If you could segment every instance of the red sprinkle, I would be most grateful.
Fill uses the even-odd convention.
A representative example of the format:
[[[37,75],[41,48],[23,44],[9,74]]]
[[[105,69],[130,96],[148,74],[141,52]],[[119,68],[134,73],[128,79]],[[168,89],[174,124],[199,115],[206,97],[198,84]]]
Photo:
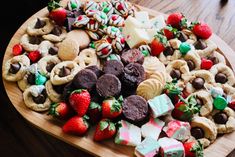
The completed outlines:
[[[15,44],[12,49],[12,52],[14,56],[21,55],[23,51],[23,48],[21,44]]]
[[[103,50],[102,48],[102,53],[103,55],[107,55],[109,52],[108,48],[104,48]]]
[[[208,60],[204,58],[202,58],[201,63],[201,69],[209,70],[213,65],[213,62],[210,60]]]
[[[36,50],[37,51],[33,51],[29,52],[28,56],[30,60],[34,63],[38,61],[41,57],[41,56],[40,52]]]

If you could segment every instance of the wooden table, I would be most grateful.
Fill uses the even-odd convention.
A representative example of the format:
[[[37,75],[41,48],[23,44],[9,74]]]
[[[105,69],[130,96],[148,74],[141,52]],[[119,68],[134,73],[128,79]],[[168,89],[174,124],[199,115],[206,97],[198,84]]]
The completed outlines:
[[[84,156],[89,157],[90,155],[75,148],[35,128],[22,118],[20,114],[16,111],[6,95],[1,80],[1,87],[2,91],[0,94],[0,148],[1,156],[5,157],[6,156],[10,157],[15,155],[27,157],[28,156],[40,157],[45,156],[65,156],[69,157],[73,156],[80,157]],[[235,29],[235,19],[234,21],[235,13],[235,1],[231,0],[225,1],[213,0],[140,0],[129,0],[132,2],[161,12],[168,13],[179,11],[185,14],[190,20],[194,20],[198,19],[203,20],[209,24],[213,28],[214,32],[218,35],[235,50]],[[19,2],[15,2],[15,5],[9,4],[13,2],[7,2],[14,12],[19,12],[15,15],[5,16],[0,20],[6,21],[7,25],[1,25],[1,38],[4,39],[0,51],[4,52],[8,42],[15,31],[29,16],[46,5],[47,1],[35,0],[33,2],[29,0],[22,0]],[[228,156],[231,157],[235,156],[235,150]],[[26,10],[24,6],[28,6],[31,9]],[[0,14],[4,16],[6,12]],[[21,18],[18,17],[20,14]],[[1,53],[2,57],[3,53]]]

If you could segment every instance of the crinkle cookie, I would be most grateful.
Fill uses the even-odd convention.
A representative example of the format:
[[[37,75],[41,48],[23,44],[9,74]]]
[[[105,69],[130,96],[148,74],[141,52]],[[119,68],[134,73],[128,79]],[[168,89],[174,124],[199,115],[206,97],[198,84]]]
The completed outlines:
[[[175,60],[171,62],[166,66],[166,72],[170,75],[172,79],[176,79],[178,80],[180,79],[182,74],[187,74],[189,73],[189,69],[187,65],[187,62],[183,60]]]
[[[60,102],[62,100],[62,96],[63,88],[61,90],[60,88],[61,92],[62,93],[58,93],[58,90],[57,92],[54,86],[53,86],[50,80],[48,80],[45,85],[46,91],[48,96],[52,102]]]
[[[100,68],[100,59],[99,61],[97,54],[96,56],[96,51],[93,49],[90,48],[82,50],[78,56],[76,57],[74,61],[83,69],[86,67],[93,65],[97,65],[98,68]]]
[[[204,89],[206,85],[207,87],[207,84],[212,84],[214,83],[214,79],[212,74],[209,71],[205,70],[199,70],[195,71],[191,71],[191,72],[187,74],[183,74],[182,77],[183,81],[184,80],[186,84],[186,90],[188,93],[192,93],[198,90],[203,89]]]
[[[189,94],[189,98],[191,96],[195,96],[196,99],[198,104],[198,105],[202,106],[200,108],[200,113],[199,111],[200,116],[204,116],[203,117],[207,116],[212,112],[213,108],[213,99],[210,93],[205,90],[200,90],[196,92],[195,92],[190,95]]]
[[[217,110],[213,110],[212,114],[209,117],[215,124],[216,125],[218,134],[230,133],[231,132],[235,130],[235,113],[231,108],[227,107],[222,111]]]
[[[54,26],[51,20],[50,19],[45,17],[43,18],[40,17],[40,18],[35,19],[30,22],[27,28],[27,33],[32,36],[39,36],[47,34],[51,32]]]
[[[211,67],[210,71],[214,76],[215,82],[223,84],[227,83],[228,84],[232,86],[235,85],[235,77],[233,71],[226,65],[222,63],[219,63]]]
[[[200,117],[196,116],[198,117],[194,117],[191,122],[191,134],[194,138],[199,140],[202,144],[205,147],[210,146],[208,145],[212,143],[216,140],[217,134],[217,129],[215,124],[210,120],[204,117]]]
[[[197,48],[195,44],[194,46],[196,49],[195,51],[198,53],[201,58],[209,56],[213,53],[213,51],[217,49],[218,48],[216,44],[210,40],[205,40],[206,46],[206,48],[202,49],[197,49]]]
[[[61,62],[59,58],[56,56],[46,56],[42,58],[38,61],[38,69],[40,73],[48,77],[50,77],[50,73],[56,64],[57,64]]]
[[[148,56],[144,58],[143,66],[145,71],[147,75],[146,74],[147,79],[149,76],[157,71],[161,72],[166,73],[166,69],[163,63],[161,63],[157,57],[149,56]]]
[[[39,37],[36,37],[28,35],[29,34],[25,34],[21,37],[20,42],[20,43],[24,49],[24,50],[29,51],[34,51],[38,50],[39,46],[42,41],[43,40]]]
[[[195,70],[199,70],[201,67],[201,59],[199,55],[194,51],[191,51],[188,53],[183,57],[185,61],[186,61],[190,71]]]
[[[44,85],[32,85],[24,91],[23,96],[24,101],[26,106],[32,110],[39,112],[46,111],[49,109],[51,102],[47,95]]]
[[[3,66],[3,72],[2,74],[5,80],[10,81],[18,81],[22,79],[23,79],[24,75],[26,74],[26,70],[29,65],[30,65],[30,61],[28,57],[25,55],[18,55],[20,56],[16,56],[8,60]]]
[[[52,70],[51,72],[50,79],[52,84],[55,85],[60,85],[65,84],[71,81],[77,73],[77,72],[81,70],[81,68],[76,62],[72,61],[64,61],[56,65],[55,66]]]
[[[139,84],[136,91],[137,95],[142,96],[144,99],[148,100],[154,98],[156,96],[160,95],[162,93],[164,86],[161,82],[156,79],[149,78],[151,79],[148,79],[144,81]]]
[[[170,62],[178,59],[182,57],[182,55],[179,50],[174,50],[169,46],[170,47],[166,47],[166,49],[162,52],[164,53],[160,53],[159,58],[160,61],[166,65]]]
[[[67,34],[67,32],[65,28],[55,25],[52,31],[48,34],[41,36],[46,40],[48,40],[52,42],[60,42],[65,39],[65,38]]]
[[[91,41],[88,34],[87,34],[85,30],[77,29],[79,30],[73,30],[68,33],[66,39],[72,39],[76,40],[79,46],[80,50],[88,47]]]
[[[54,44],[49,41],[45,40],[46,41],[42,41],[38,48],[38,50],[41,54],[43,56],[47,56],[48,55],[51,48],[54,47]]]
[[[59,46],[58,53],[58,57],[63,61],[71,61],[75,59],[79,53],[80,51],[78,42],[74,39],[70,38],[66,38],[66,39],[62,41],[62,42]]]

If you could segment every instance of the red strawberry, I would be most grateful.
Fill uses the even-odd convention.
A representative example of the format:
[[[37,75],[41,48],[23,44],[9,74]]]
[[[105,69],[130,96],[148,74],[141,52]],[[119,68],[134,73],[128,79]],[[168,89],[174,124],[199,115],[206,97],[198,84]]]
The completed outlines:
[[[232,101],[228,103],[228,106],[235,111],[235,101]]]
[[[179,31],[177,29],[170,26],[166,26],[163,30],[164,35],[166,36],[167,40],[173,39],[177,33]]]
[[[213,62],[212,61],[208,59],[202,58],[201,61],[201,69],[209,70],[213,65]]]
[[[175,28],[180,28],[181,24],[182,19],[183,21],[184,15],[183,17],[182,13],[176,12],[177,13],[173,13],[169,15],[166,21],[166,24],[169,25],[170,25]]]
[[[99,122],[102,116],[101,107],[98,103],[95,102],[91,102],[88,110],[88,113],[87,113],[90,119],[88,120],[93,124],[95,124]]]
[[[49,113],[47,114],[52,115],[56,117],[63,118],[69,117],[68,116],[71,112],[71,108],[67,104],[63,102],[58,102],[60,103],[55,103],[51,104],[49,111]]]
[[[79,89],[74,91],[70,94],[69,101],[70,104],[77,113],[78,116],[84,116],[86,113],[90,104],[90,95],[88,91],[83,89]]]
[[[196,23],[195,25],[193,24],[194,25],[192,29],[193,33],[200,38],[204,39],[208,39],[212,34],[212,29],[205,23],[199,22],[201,23]]]
[[[182,93],[182,90],[178,87],[176,86],[176,82],[167,82],[164,88],[164,93],[169,96],[169,97],[171,100],[173,104],[175,104],[179,102],[179,95],[183,94]]]
[[[203,148],[200,142],[194,141],[190,141],[192,142],[186,142],[182,145],[184,145],[185,154],[185,157],[203,157]]]
[[[159,33],[157,34],[156,34],[154,39],[153,40],[150,45],[151,51],[151,55],[153,56],[157,56],[164,51],[166,46],[167,40],[167,38],[161,34]]]
[[[66,122],[62,128],[63,132],[66,133],[70,133],[78,135],[84,135],[87,131],[89,127],[89,125],[87,121],[88,117],[87,116],[81,117],[77,116],[75,116],[73,117]]]
[[[105,118],[112,118],[110,119],[118,117],[122,112],[122,106],[123,98],[121,95],[117,101],[114,97],[109,98],[104,100],[102,104],[102,117]]]
[[[182,98],[179,98],[182,100],[176,104],[175,107],[172,112],[172,117],[179,120],[184,121],[191,121],[192,118],[194,114],[198,113],[199,112],[199,108],[196,100],[195,97],[191,97],[187,99],[189,100],[187,101]]]
[[[93,136],[94,141],[100,141],[111,138],[115,135],[116,131],[116,129],[115,124],[108,119],[102,119],[97,126],[94,134],[94,138]]]
[[[15,44],[12,49],[12,52],[14,56],[21,55],[23,51],[23,48],[21,44]]]
[[[30,60],[34,63],[38,61],[41,57],[41,56],[40,52],[36,50],[37,51],[32,51],[28,53],[28,56]]]
[[[62,8],[59,3],[60,0],[51,0],[48,4],[49,15],[50,18],[55,21],[55,23],[61,26],[63,25],[66,19],[67,14],[66,9]]]

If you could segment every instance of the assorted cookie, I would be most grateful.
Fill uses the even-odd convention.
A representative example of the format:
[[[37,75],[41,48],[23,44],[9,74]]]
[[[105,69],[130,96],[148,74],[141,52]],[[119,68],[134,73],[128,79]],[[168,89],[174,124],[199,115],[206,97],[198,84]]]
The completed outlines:
[[[63,125],[63,132],[76,134],[80,136],[84,135],[89,127],[88,123],[97,124],[94,136],[95,142],[115,137],[114,142],[121,145],[136,146],[135,151],[136,156],[169,156],[173,154],[177,156],[188,156],[185,145],[189,142],[193,142],[198,146],[197,153],[203,153],[202,150],[214,142],[219,134],[226,134],[235,130],[235,114],[234,110],[235,92],[235,77],[231,68],[226,64],[226,60],[216,45],[210,38],[212,31],[206,23],[191,23],[180,13],[171,13],[166,20],[162,15],[150,19],[148,13],[144,11],[137,12],[132,4],[125,0],[115,0],[99,2],[91,1],[69,0],[66,7],[62,8],[57,1],[49,2],[49,17],[38,17],[31,21],[18,44],[14,45],[12,52],[13,56],[3,66],[3,78],[8,81],[16,82],[23,93],[23,99],[26,107],[37,112],[49,111],[52,116],[63,118],[67,115],[70,119]],[[69,123],[80,118],[84,121],[83,131],[70,127]],[[53,13],[53,7],[59,7],[65,11],[65,15],[60,17]],[[179,22],[173,23],[175,17],[179,17]],[[63,107],[64,111],[56,109]],[[89,114],[90,120],[86,119]]]

